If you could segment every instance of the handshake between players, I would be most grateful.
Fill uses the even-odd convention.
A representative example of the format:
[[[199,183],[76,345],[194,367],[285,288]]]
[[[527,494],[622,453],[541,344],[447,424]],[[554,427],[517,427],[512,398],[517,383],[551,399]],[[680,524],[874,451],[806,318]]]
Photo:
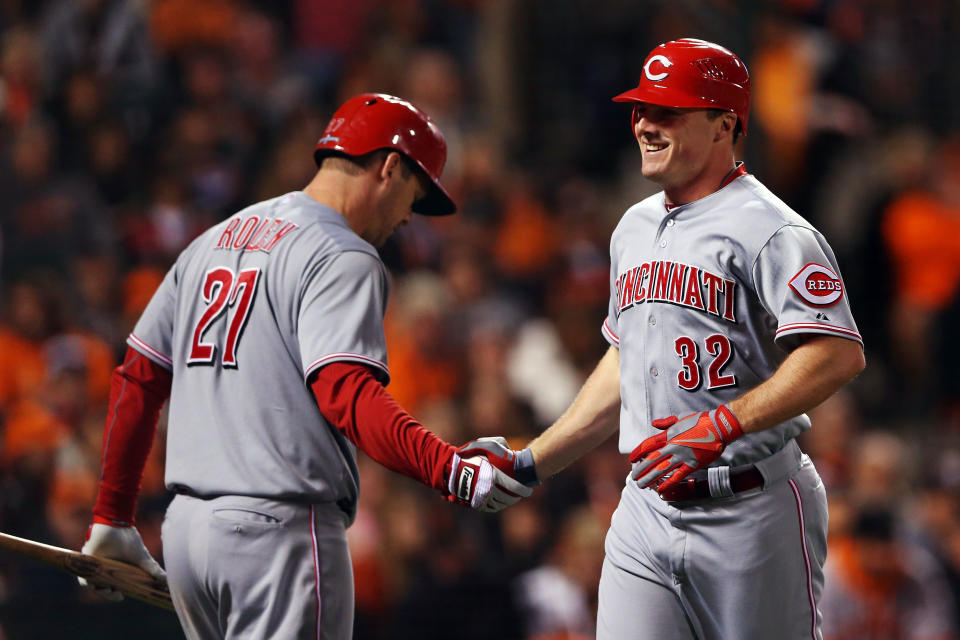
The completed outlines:
[[[452,456],[448,485],[449,499],[456,503],[486,512],[497,512],[532,494],[532,486],[540,484],[534,466],[532,451],[528,448],[518,451],[511,449],[503,437],[485,437],[473,440],[460,447]]]
[[[652,487],[665,496],[694,472],[708,466],[718,458],[730,442],[742,436],[743,432],[736,418],[724,404],[712,412],[696,413],[681,419],[675,416],[653,421],[653,426],[663,431],[648,438],[633,450],[629,458],[632,465],[631,478],[644,488]],[[485,512],[497,512],[532,494],[532,487],[540,484],[531,447],[514,451],[504,437],[483,437],[471,441],[458,448],[452,457],[448,484],[449,500]]]

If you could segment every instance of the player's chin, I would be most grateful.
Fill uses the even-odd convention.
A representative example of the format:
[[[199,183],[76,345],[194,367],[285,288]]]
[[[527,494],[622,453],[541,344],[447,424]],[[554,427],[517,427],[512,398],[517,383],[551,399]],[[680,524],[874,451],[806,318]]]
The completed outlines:
[[[666,148],[659,151],[642,151],[642,165],[644,173],[661,173],[669,163],[670,155],[670,149]]]
[[[659,182],[659,178],[663,177],[664,171],[664,167],[663,163],[653,160],[648,160],[644,157],[641,168],[641,172],[644,177],[645,178],[654,182]]]

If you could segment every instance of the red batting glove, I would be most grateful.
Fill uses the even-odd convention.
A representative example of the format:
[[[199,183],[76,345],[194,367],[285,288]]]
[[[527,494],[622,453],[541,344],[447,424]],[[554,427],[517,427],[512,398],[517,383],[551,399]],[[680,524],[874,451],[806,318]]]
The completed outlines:
[[[477,509],[481,509],[485,506],[494,482],[495,469],[483,456],[476,456],[468,458],[463,458],[455,451],[450,462],[451,467],[447,482],[447,499],[462,506]]]
[[[716,410],[692,414],[680,419],[675,416],[654,420],[651,425],[664,431],[644,440],[631,454],[629,460],[634,465],[630,476],[644,488],[654,485],[664,477],[670,475],[668,479],[655,486],[660,493],[678,484],[691,473],[707,466],[718,458],[729,443],[743,435],[739,422],[726,406],[721,404]]]
[[[529,448],[521,450],[512,450],[504,437],[482,437],[471,441],[460,447],[456,452],[462,457],[481,455],[487,458],[491,464],[511,478],[516,480],[528,487],[532,487],[541,484],[536,472],[532,453]]]
[[[448,478],[448,499],[458,504],[487,512],[496,512],[530,495],[533,491],[516,478],[519,455],[507,446],[506,439],[499,438],[481,438],[470,442],[460,447],[452,456],[450,474]],[[531,457],[528,471],[535,478]]]

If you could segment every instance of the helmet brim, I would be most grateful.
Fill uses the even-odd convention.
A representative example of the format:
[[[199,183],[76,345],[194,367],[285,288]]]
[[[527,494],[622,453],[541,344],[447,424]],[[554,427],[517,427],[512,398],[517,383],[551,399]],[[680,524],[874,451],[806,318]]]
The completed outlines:
[[[431,187],[425,197],[414,202],[411,210],[419,214],[429,216],[444,216],[456,213],[456,205],[444,188],[439,183],[431,180]]]
[[[678,91],[674,88],[660,87],[654,84],[629,90],[613,97],[612,101],[620,103],[643,103],[674,108],[717,108],[728,110],[716,104],[716,101],[703,97],[691,95]]]
[[[408,161],[414,165],[414,170],[419,172],[426,179],[430,186],[425,197],[414,202],[411,208],[413,212],[423,215],[432,216],[443,216],[450,215],[456,212],[456,205],[448,193],[438,180],[432,178],[424,165],[418,160],[406,154],[402,150],[398,150]]]

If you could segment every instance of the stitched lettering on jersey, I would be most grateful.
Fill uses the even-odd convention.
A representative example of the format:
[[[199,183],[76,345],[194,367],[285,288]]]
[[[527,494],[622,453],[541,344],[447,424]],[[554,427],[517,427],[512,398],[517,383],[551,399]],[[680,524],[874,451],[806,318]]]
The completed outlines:
[[[258,216],[254,215],[246,217],[237,216],[230,220],[224,228],[214,249],[256,251],[270,252],[277,244],[282,239],[298,228],[297,224],[267,217],[262,219]]]
[[[694,266],[670,261],[651,261],[632,268],[618,275],[616,290],[618,301],[617,316],[636,305],[644,303],[668,303],[698,310],[736,323],[734,312],[735,306],[736,282]]]

